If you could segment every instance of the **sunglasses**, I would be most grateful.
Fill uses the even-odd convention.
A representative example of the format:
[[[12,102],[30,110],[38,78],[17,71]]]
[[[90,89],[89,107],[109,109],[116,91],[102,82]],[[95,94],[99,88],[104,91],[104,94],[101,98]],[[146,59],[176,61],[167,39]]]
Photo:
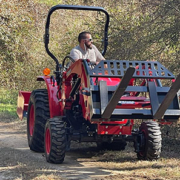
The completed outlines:
[[[90,42],[94,40],[91,39],[83,39]]]

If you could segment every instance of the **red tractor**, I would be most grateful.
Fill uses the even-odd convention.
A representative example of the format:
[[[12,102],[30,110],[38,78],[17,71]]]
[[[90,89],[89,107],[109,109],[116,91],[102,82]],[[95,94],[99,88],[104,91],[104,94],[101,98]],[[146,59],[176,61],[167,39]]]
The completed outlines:
[[[66,150],[70,148],[70,142],[74,140],[81,142],[96,142],[99,147],[103,149],[114,150],[124,150],[127,142],[133,140],[138,159],[152,160],[160,158],[161,148],[161,133],[159,123],[170,123],[178,120],[180,115],[178,96],[177,93],[180,87],[180,75],[175,80],[175,76],[157,61],[142,61],[108,60],[101,61],[98,65],[94,65],[87,59],[80,59],[76,62],[68,56],[60,64],[56,57],[51,53],[48,47],[49,39],[49,33],[50,17],[55,10],[62,9],[80,10],[99,11],[105,13],[106,17],[104,36],[104,49],[102,54],[105,54],[108,42],[108,33],[109,15],[103,8],[99,7],[78,6],[64,5],[58,5],[51,8],[48,14],[46,23],[44,39],[46,51],[55,62],[56,64],[55,76],[49,76],[47,75],[38,77],[36,81],[44,81],[48,89],[38,89],[31,92],[19,92],[18,105],[18,114],[21,119],[27,110],[27,129],[28,143],[31,150],[38,152],[45,152],[46,160],[53,163],[61,163],[64,161]],[[172,87],[166,87],[161,84],[162,79],[164,80],[168,79],[172,80]],[[138,130],[133,129],[135,120],[143,120]],[[70,67],[66,66],[67,62],[72,62]]]

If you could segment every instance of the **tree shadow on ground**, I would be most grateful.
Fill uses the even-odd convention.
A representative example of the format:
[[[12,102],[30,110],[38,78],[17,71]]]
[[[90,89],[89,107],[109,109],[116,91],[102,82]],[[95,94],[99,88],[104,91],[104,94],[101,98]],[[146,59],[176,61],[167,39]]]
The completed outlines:
[[[29,148],[25,147],[24,148],[14,149],[10,147],[3,147],[5,148],[0,148],[1,153],[0,162],[0,168],[1,170],[0,175],[0,179],[8,178],[9,180],[14,179],[21,178],[19,179],[29,180],[33,179],[42,175],[46,176],[50,175],[64,179],[92,179],[92,176],[106,176],[111,175],[111,171],[106,171],[103,169],[99,168],[95,166],[88,165],[86,160],[78,161],[78,158],[83,158],[81,157],[78,152],[76,158],[73,158],[67,154],[67,155],[63,164],[53,164],[46,162],[44,155],[41,153],[36,153],[29,150]],[[82,157],[91,158],[90,156],[86,157],[84,153],[84,156]]]

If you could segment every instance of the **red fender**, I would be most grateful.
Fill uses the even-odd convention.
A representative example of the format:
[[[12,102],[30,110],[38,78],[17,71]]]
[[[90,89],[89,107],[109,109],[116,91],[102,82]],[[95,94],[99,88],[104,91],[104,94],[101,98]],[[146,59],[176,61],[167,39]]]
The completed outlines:
[[[63,114],[63,112],[60,104],[56,95],[57,95],[58,87],[56,84],[56,82],[54,86],[51,84],[51,80],[49,76],[39,76],[37,79],[37,81],[45,81],[47,88],[48,92],[49,104],[50,118],[57,116],[62,116]]]

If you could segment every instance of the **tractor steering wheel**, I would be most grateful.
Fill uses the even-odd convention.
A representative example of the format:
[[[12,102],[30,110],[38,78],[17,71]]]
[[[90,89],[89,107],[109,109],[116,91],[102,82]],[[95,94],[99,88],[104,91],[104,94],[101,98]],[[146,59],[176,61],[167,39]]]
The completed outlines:
[[[63,69],[67,69],[69,64],[69,61],[65,66],[65,63],[66,59],[70,59],[72,63],[73,62],[74,64],[75,61],[72,57],[68,56],[66,56],[63,60],[62,65]]]

